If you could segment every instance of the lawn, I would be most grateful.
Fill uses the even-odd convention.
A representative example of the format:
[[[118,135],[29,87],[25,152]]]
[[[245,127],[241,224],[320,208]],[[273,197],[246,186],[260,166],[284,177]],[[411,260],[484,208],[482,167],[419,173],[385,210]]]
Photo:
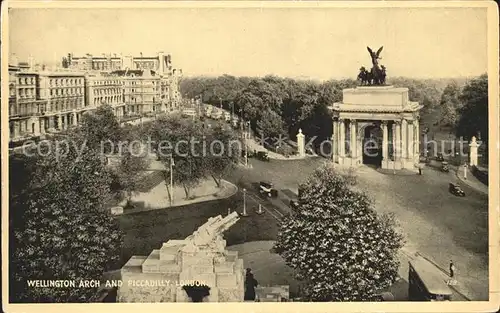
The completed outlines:
[[[183,239],[188,236],[211,217],[219,215],[227,216],[228,208],[242,212],[242,197],[240,193],[226,199],[216,200],[177,207],[122,215],[117,217],[125,236],[121,254],[120,266],[126,263],[132,255],[149,255],[153,249],[159,249],[163,243],[171,239]],[[265,240],[275,240],[277,235],[278,227],[276,220],[268,214],[258,215],[249,210],[250,217],[243,217],[224,234],[228,246],[250,241]]]

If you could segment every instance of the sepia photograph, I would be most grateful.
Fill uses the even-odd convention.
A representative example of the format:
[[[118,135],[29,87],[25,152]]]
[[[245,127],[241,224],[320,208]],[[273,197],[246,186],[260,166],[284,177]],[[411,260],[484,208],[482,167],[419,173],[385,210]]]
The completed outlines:
[[[400,301],[399,312],[408,311],[472,311],[472,302],[479,308],[498,308],[498,116],[498,8],[494,1],[440,3],[310,2],[122,2],[13,1],[2,4],[2,250],[4,310],[18,312],[21,304],[74,304],[87,311],[83,304],[117,303],[105,311],[126,309],[126,304],[207,302],[245,305],[240,310],[302,310],[301,303],[314,303],[329,311],[344,303],[360,303],[365,309]],[[41,310],[41,306],[28,306],[24,312]],[[281,302],[279,307],[266,306],[270,302]],[[158,307],[174,311],[181,307]]]

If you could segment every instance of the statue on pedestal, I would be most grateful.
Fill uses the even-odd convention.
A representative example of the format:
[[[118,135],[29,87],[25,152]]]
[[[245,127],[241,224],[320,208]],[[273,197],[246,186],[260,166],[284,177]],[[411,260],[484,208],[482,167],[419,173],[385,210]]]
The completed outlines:
[[[357,79],[360,80],[362,85],[384,85],[386,76],[386,67],[383,65],[379,65],[378,59],[379,60],[381,59],[380,54],[384,47],[380,47],[377,52],[373,52],[371,48],[367,47],[369,53],[372,60],[372,67],[370,71],[367,71],[365,67],[361,67]]]

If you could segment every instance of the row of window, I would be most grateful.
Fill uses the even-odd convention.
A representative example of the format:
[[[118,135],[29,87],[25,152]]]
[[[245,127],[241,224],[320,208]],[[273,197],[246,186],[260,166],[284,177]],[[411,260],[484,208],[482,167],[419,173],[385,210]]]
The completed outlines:
[[[95,81],[93,81],[93,85],[95,86],[106,85],[121,85],[122,83],[121,81],[117,79],[118,80]]]
[[[120,96],[108,96],[106,97],[102,97],[94,98],[93,104],[95,105],[100,104],[115,104],[121,102],[122,102],[123,98]]]
[[[67,88],[65,89],[51,89],[50,91],[50,95],[53,96],[73,95],[82,95],[83,93],[83,88]]]
[[[24,98],[32,98],[36,96],[36,89],[32,88],[28,89],[19,89],[19,96],[21,99]]]
[[[21,85],[33,85],[37,82],[36,81],[35,77],[18,77],[18,84]]]
[[[122,94],[122,89],[120,88],[115,88],[111,89],[94,89],[93,95],[107,95],[118,94]]]
[[[54,86],[71,85],[80,85],[83,83],[83,79],[81,78],[51,78],[50,81],[50,86]]]

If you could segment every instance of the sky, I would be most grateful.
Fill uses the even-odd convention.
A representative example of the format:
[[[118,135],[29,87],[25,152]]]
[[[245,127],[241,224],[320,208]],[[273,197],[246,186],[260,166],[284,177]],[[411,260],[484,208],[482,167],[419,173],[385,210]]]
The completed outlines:
[[[74,55],[113,53],[128,55],[155,55],[159,50],[172,55],[173,68],[182,68],[185,76],[208,75],[262,76],[268,74],[295,78],[302,77],[317,79],[356,77],[360,66],[371,67],[371,60],[366,47],[370,46],[374,51],[383,45],[380,63],[386,66],[388,76],[402,76],[418,78],[438,78],[476,76],[487,71],[487,12],[485,8],[270,8],[167,8],[145,9],[11,9],[9,31],[10,54],[14,53],[20,61],[26,61],[31,54],[40,63],[54,63],[70,52]]]

